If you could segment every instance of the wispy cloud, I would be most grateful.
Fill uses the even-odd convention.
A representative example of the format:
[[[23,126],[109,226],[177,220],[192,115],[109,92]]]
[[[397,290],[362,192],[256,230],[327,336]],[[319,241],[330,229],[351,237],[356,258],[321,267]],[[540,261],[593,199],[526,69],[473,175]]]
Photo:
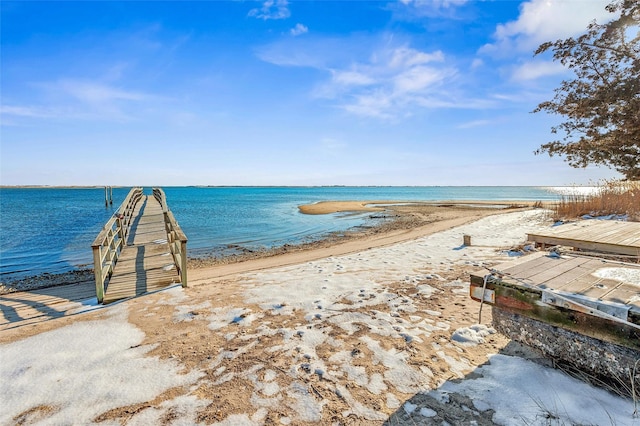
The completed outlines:
[[[132,90],[125,89],[99,81],[66,79],[56,81],[33,84],[33,86],[42,90],[45,94],[37,97],[40,101],[30,104],[5,104],[0,107],[3,125],[19,124],[31,120],[46,119],[67,120],[71,119],[109,121],[129,121],[135,118],[137,112],[147,106],[149,102],[156,102],[167,99],[159,96]]]
[[[297,23],[295,27],[290,30],[290,34],[294,36],[298,36],[303,34],[308,33],[308,27],[300,23]]]
[[[471,121],[463,123],[457,126],[460,129],[465,129],[486,126],[492,124],[492,121],[488,120],[473,120],[475,121]]]
[[[0,108],[0,114],[3,116],[7,115],[10,116],[24,117],[39,118],[50,117],[55,115],[52,111],[41,108],[29,106],[7,105],[2,105]]]
[[[589,23],[594,19],[601,22],[611,19],[612,15],[604,9],[610,0],[593,0],[579,2],[579,8],[576,2],[557,0],[531,0],[520,4],[520,14],[517,20],[498,25],[493,36],[496,41],[481,47],[481,53],[500,55],[508,53],[512,54],[514,50],[524,52],[530,52],[536,49],[541,43],[575,35],[584,31]]]
[[[387,4],[388,8],[394,11],[396,15],[404,19],[410,19],[429,17],[439,17],[446,16],[451,17],[455,16],[457,9],[468,2],[468,0],[401,0]]]
[[[384,37],[382,42],[342,40],[335,43],[341,49],[317,50],[314,46],[324,44],[317,40],[311,40],[307,43],[283,44],[273,45],[263,49],[259,55],[265,61],[284,66],[312,67],[327,72],[327,78],[316,86],[312,92],[315,97],[331,100],[339,108],[352,114],[363,116],[390,119],[411,115],[419,109],[440,108],[472,108],[487,107],[488,101],[467,99],[464,95],[456,96],[455,91],[452,87],[457,87],[460,72],[441,50],[425,51],[413,48],[407,43],[398,43],[391,37]],[[334,51],[351,51],[350,45],[359,46],[368,46],[366,50],[354,53],[353,56],[342,57]],[[329,45],[336,40],[328,40]]]
[[[290,17],[290,12],[288,8],[288,4],[289,4],[287,0],[267,0],[262,3],[262,7],[258,8],[251,9],[248,14],[248,15],[256,18],[265,20],[274,19],[285,19]]]
[[[150,99],[153,96],[143,93],[124,89],[89,80],[76,80],[64,79],[49,85],[49,87],[87,104],[96,105],[109,103],[117,101],[141,101]]]
[[[516,81],[521,81],[534,80],[542,77],[561,74],[567,72],[567,70],[561,63],[545,60],[535,60],[531,61],[528,61],[514,68],[512,74],[512,79]]]

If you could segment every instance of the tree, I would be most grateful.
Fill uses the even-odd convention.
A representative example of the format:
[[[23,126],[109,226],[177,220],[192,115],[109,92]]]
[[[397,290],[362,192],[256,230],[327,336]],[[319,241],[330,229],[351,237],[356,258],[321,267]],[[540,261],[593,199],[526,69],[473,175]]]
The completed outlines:
[[[561,155],[573,167],[585,167],[590,164],[600,164],[615,169],[630,180],[640,180],[640,2],[636,0],[615,0],[605,8],[616,17],[606,24],[590,23],[585,34],[578,37],[544,43],[536,49],[535,56],[551,50],[555,61],[559,61],[574,72],[575,79],[562,81],[552,100],[540,103],[533,112],[543,111],[564,116],[565,122],[551,128],[552,135],[560,133],[561,138],[542,145],[535,153],[547,152],[550,156]]]

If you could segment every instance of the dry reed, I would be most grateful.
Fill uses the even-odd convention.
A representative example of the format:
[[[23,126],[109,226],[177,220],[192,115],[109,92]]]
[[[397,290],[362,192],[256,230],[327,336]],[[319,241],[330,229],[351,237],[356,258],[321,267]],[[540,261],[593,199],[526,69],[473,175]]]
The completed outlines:
[[[586,195],[578,194],[564,195],[561,199],[553,208],[553,220],[567,220],[589,215],[594,216],[621,215],[626,216],[627,220],[632,221],[640,221],[640,181],[612,181],[599,185],[594,192]]]

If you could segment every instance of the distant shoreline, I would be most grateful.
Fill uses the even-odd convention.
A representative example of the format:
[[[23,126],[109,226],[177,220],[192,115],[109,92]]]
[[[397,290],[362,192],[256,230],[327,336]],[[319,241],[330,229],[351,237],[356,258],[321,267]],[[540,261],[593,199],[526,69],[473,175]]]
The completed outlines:
[[[102,189],[106,187],[119,188],[127,188],[127,186],[99,185],[92,185],[84,186],[80,185],[66,186],[42,185],[0,185],[0,189]]]
[[[158,187],[165,188],[499,188],[503,187],[508,188],[588,188],[598,186],[593,184],[577,185],[570,184],[558,185],[455,185],[51,185],[25,184],[23,185],[0,185],[0,189],[89,189],[109,187],[116,188],[147,187],[146,188]]]

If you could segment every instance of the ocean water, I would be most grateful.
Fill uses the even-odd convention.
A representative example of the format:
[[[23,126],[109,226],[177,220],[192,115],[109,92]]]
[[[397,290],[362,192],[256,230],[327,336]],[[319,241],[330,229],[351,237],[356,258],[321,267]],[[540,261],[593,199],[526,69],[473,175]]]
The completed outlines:
[[[537,187],[164,187],[169,206],[188,238],[188,253],[190,257],[226,255],[247,249],[252,250],[309,241],[321,238],[328,233],[363,225],[368,221],[369,214],[303,215],[298,210],[299,205],[328,200],[383,200],[406,201],[459,200],[556,200],[567,188]],[[130,188],[113,188],[113,206],[104,207],[104,188],[0,188],[0,282],[45,273],[59,273],[92,266],[91,244],[104,224],[117,210]],[[152,188],[145,188],[145,193],[150,194]]]

